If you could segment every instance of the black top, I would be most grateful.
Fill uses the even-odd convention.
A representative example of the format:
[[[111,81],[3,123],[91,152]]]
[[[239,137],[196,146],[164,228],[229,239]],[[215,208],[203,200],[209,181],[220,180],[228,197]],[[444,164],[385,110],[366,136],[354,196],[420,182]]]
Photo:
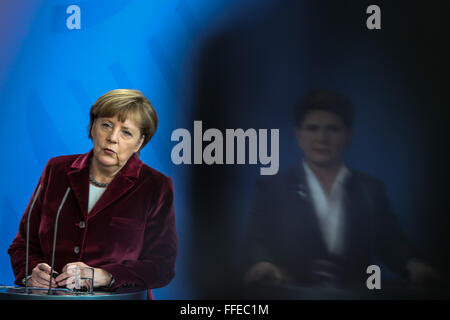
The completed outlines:
[[[350,169],[350,174],[344,184],[344,251],[338,256],[329,253],[323,238],[305,177],[305,170],[301,167],[273,176],[265,176],[257,183],[256,199],[251,216],[248,235],[249,239],[248,267],[260,261],[268,261],[285,269],[297,284],[312,284],[322,280],[316,271],[325,271],[334,275],[338,282],[344,285],[366,285],[367,274],[366,270],[369,265],[383,263],[399,275],[406,276],[406,265],[408,260],[417,254],[407,241],[400,228],[396,218],[392,211],[382,182],[368,175]]]

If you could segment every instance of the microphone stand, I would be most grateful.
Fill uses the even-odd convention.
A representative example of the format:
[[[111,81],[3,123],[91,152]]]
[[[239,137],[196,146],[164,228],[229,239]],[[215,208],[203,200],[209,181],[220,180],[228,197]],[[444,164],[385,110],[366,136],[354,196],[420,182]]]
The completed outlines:
[[[57,231],[59,215],[69,193],[71,188],[69,186],[66,191],[62,201],[58,209],[55,221],[54,235],[52,252],[51,265],[51,269],[49,283],[48,295],[50,295],[51,294],[52,284],[54,265],[55,253],[56,245]]]
[[[26,254],[25,275],[25,293],[28,294],[28,290],[29,262],[29,243],[30,223],[30,217],[36,201],[41,189],[41,184],[39,184],[38,188],[35,194],[31,205],[28,213],[26,231]]]

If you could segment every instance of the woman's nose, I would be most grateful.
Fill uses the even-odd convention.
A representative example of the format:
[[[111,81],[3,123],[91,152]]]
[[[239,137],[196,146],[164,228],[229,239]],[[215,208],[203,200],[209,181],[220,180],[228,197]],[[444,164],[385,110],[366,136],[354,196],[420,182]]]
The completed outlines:
[[[327,131],[322,129],[317,132],[317,140],[323,143],[323,142],[327,142],[329,137]]]
[[[109,134],[108,140],[112,143],[117,143],[118,140],[119,130],[112,130],[110,136]]]

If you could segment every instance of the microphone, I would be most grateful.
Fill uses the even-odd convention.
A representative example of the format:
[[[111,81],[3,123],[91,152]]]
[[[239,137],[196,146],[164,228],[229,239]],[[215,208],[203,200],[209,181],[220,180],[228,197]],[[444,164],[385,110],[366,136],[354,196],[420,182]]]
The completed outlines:
[[[57,231],[59,215],[69,193],[71,188],[69,187],[68,187],[63,198],[61,203],[58,209],[55,221],[54,233],[53,246],[52,250],[51,267],[49,283],[48,295],[50,295],[51,294],[52,284],[54,265],[55,253],[56,245]]]
[[[29,241],[30,225],[30,221],[31,213],[41,189],[41,184],[39,184],[38,188],[35,194],[28,213],[26,231],[26,253],[25,274],[25,293],[28,293],[28,288],[29,258]]]

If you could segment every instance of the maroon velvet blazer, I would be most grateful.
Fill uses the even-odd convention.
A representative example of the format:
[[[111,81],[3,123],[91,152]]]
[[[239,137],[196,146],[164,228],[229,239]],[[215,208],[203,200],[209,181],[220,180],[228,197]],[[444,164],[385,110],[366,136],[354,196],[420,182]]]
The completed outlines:
[[[31,215],[30,228],[29,274],[38,263],[45,262],[50,266],[56,214],[67,188],[72,188],[61,211],[59,218],[55,260],[55,271],[60,272],[66,263],[81,261],[90,266],[105,269],[113,275],[115,281],[111,289],[133,286],[142,286],[149,289],[148,296],[152,298],[151,289],[165,286],[173,279],[177,249],[177,240],[173,202],[173,187],[171,179],[146,165],[134,154],[113,179],[104,193],[88,214],[89,174],[89,160],[92,155],[92,150],[86,154],[55,157],[48,162],[40,178],[41,190]],[[32,199],[31,199],[20,223],[18,234],[8,250],[16,279],[15,283],[21,286],[25,273],[25,259],[26,227],[28,212]]]

